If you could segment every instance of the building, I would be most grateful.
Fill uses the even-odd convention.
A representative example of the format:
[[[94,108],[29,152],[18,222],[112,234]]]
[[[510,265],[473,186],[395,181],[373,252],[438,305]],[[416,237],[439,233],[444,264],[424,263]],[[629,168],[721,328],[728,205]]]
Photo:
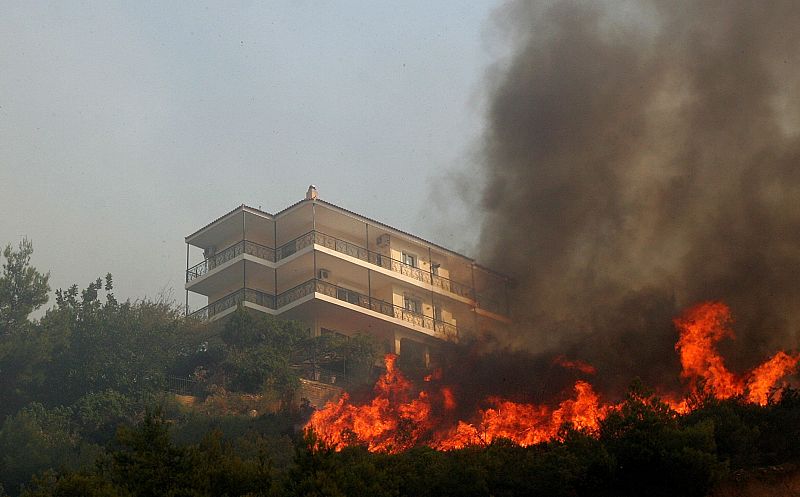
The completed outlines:
[[[346,335],[362,332],[372,335],[390,351],[403,355],[412,355],[429,364],[431,350],[444,341],[457,341],[508,323],[507,278],[475,263],[472,259],[440,246],[319,199],[313,185],[304,199],[274,215],[242,205],[186,237],[187,253],[186,292],[192,292],[208,297],[208,305],[191,314],[204,319],[217,320],[233,312],[239,304],[248,309],[306,322],[313,334],[338,333]],[[190,246],[203,251],[203,261],[190,265]]]

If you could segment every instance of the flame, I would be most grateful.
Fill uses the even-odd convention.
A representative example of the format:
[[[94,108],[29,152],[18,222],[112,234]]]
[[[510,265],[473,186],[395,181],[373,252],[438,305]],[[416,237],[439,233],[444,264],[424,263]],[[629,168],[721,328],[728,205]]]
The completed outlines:
[[[741,381],[725,367],[724,362],[715,349],[716,343],[727,336],[733,338],[733,333],[730,327],[731,319],[728,307],[720,302],[705,302],[691,308],[673,321],[680,333],[680,337],[675,347],[678,351],[683,369],[681,376],[691,381],[693,390],[700,388],[698,384],[701,379],[706,382],[702,387],[705,392],[722,399],[740,395],[744,388]]]
[[[578,360],[570,360],[563,356],[564,355],[559,355],[554,359],[553,363],[567,369],[572,369],[576,370],[585,374],[594,375],[596,371],[595,367],[582,361]]]
[[[395,453],[409,448],[415,444],[428,425],[431,411],[428,394],[422,390],[414,399],[412,385],[396,367],[397,356],[388,353],[385,357],[386,373],[379,379],[375,386],[376,395],[368,405],[356,406],[349,403],[349,397],[345,392],[337,403],[328,403],[325,408],[313,414],[308,425],[325,445],[338,450],[348,445],[357,444],[367,445],[368,450]]]
[[[476,414],[468,419],[456,419],[457,398],[450,386],[438,386],[434,383],[442,379],[441,369],[424,378],[426,390],[417,390],[396,366],[396,356],[388,353],[385,357],[386,372],[374,386],[375,397],[367,404],[353,405],[346,393],[336,402],[332,402],[313,414],[306,428],[313,431],[321,442],[336,450],[352,445],[364,445],[369,451],[396,453],[417,445],[426,445],[441,450],[452,450],[474,445],[484,445],[499,439],[507,439],[521,446],[527,446],[559,438],[562,428],[566,425],[591,433],[597,432],[603,419],[618,406],[603,401],[588,381],[575,381],[570,397],[557,404],[526,404],[495,397],[486,399]],[[733,322],[728,306],[720,302],[704,302],[690,308],[673,320],[679,335],[675,348],[679,355],[682,368],[681,376],[687,383],[689,396],[670,392],[662,397],[665,403],[679,414],[690,412],[693,405],[690,396],[712,396],[719,399],[740,397],[747,402],[763,405],[769,403],[771,390],[786,376],[796,371],[800,356],[780,351],[767,361],[741,376],[728,370],[715,346],[724,338],[734,338],[731,326]],[[595,374],[592,365],[558,356],[553,363],[588,374]]]
[[[782,378],[794,372],[800,359],[800,355],[796,355],[792,356],[783,351],[780,351],[767,361],[754,369],[750,374],[746,388],[748,392],[747,397],[748,402],[764,405],[768,403],[770,391]]]
[[[346,393],[335,403],[329,403],[311,416],[308,426],[326,446],[339,450],[348,445],[364,445],[371,451],[396,453],[422,443],[441,450],[450,450],[478,444],[487,444],[502,437],[524,446],[535,444],[555,438],[564,423],[572,423],[576,428],[595,431],[608,408],[600,405],[599,397],[588,382],[578,381],[574,385],[575,396],[560,403],[556,409],[543,405],[517,403],[499,398],[488,398],[488,407],[480,412],[478,420],[474,423],[459,421],[454,428],[434,431],[434,426],[440,426],[445,414],[456,407],[455,396],[450,388],[442,387],[435,399],[424,390],[413,396],[413,386],[396,367],[396,356],[389,354],[385,356],[386,372],[376,383],[375,396],[370,403],[358,406],[351,404]]]
[[[795,372],[800,355],[793,356],[781,351],[742,377],[737,376],[726,368],[723,360],[716,350],[716,343],[726,337],[735,338],[731,328],[732,320],[728,306],[720,302],[704,302],[689,309],[673,321],[680,334],[680,338],[675,347],[679,353],[683,369],[681,376],[690,381],[692,392],[712,395],[719,399],[725,399],[746,394],[748,402],[767,405],[770,390],[785,376]]]
[[[430,445],[441,450],[449,450],[461,448],[471,445],[487,444],[496,439],[503,438],[510,440],[519,445],[527,446],[557,438],[560,430],[565,423],[570,423],[576,428],[594,432],[598,430],[600,420],[605,416],[608,406],[599,406],[599,398],[588,382],[578,381],[574,387],[576,398],[563,401],[555,411],[545,406],[517,403],[497,398],[490,399],[491,407],[481,412],[481,420],[474,425],[460,421],[456,427]]]

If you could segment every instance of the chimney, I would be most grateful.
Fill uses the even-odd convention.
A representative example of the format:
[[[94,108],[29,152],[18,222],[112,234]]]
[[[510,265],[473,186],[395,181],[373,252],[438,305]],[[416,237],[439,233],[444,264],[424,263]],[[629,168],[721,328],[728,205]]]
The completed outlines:
[[[310,185],[307,191],[306,195],[306,199],[314,200],[318,196],[316,187],[314,185]]]

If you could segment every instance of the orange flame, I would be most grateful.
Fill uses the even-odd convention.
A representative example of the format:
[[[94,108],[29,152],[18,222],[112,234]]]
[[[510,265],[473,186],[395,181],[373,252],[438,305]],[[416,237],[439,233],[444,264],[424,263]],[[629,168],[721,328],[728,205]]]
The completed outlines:
[[[459,421],[455,427],[432,433],[432,429],[443,421],[432,414],[434,410],[440,413],[451,411],[457,406],[451,388],[442,387],[435,400],[424,390],[413,397],[411,384],[395,366],[396,356],[390,354],[385,357],[386,372],[377,382],[375,388],[376,395],[369,404],[358,406],[350,404],[346,393],[337,403],[329,403],[321,410],[314,413],[307,427],[313,430],[323,443],[337,450],[352,444],[366,445],[368,450],[395,453],[421,443],[443,450],[460,448],[470,445],[491,443],[494,439],[505,438],[526,446],[555,438],[563,423],[571,423],[579,429],[596,430],[608,407],[599,405],[599,398],[588,382],[578,381],[575,385],[575,398],[563,401],[555,410],[543,405],[523,404],[497,398],[487,400],[490,407],[480,412],[480,418],[475,424]]]
[[[698,380],[705,380],[704,391],[719,398],[727,398],[741,394],[743,390],[743,383],[724,366],[724,361],[718,354],[715,347],[716,343],[726,336],[734,337],[730,326],[731,320],[728,307],[720,302],[705,302],[689,309],[682,316],[675,318],[674,323],[680,333],[680,337],[675,347],[678,351],[683,369],[681,376],[690,380],[693,389],[697,389]]]
[[[795,371],[800,355],[792,356],[782,351],[741,378],[728,370],[715,348],[716,343],[726,337],[735,337],[730,327],[732,320],[728,306],[720,302],[704,302],[689,309],[673,321],[680,332],[680,338],[675,347],[679,352],[683,369],[681,376],[689,380],[693,393],[698,393],[698,384],[703,380],[702,393],[712,395],[717,398],[724,399],[745,394],[749,402],[764,405],[768,402],[769,392],[781,378]]]
[[[441,450],[449,450],[488,443],[504,437],[523,447],[558,438],[561,429],[566,423],[591,433],[597,431],[606,414],[619,407],[602,401],[589,382],[579,380],[573,385],[574,395],[556,406],[518,403],[495,397],[486,400],[471,422],[453,419],[457,403],[452,389],[444,385],[434,390],[432,382],[443,378],[440,369],[425,378],[426,387],[431,387],[431,391],[418,391],[396,366],[396,356],[389,354],[385,357],[386,372],[375,385],[375,396],[367,405],[352,405],[347,394],[313,414],[306,428],[314,431],[321,442],[338,451],[349,445],[364,445],[371,451],[394,453],[422,444]],[[733,337],[730,309],[722,302],[705,302],[692,307],[673,321],[680,335],[675,348],[679,354],[682,367],[681,377],[687,380],[691,394],[710,395],[722,400],[740,395],[747,402],[764,405],[768,403],[772,389],[787,375],[796,371],[800,357],[782,351],[741,377],[728,370],[715,345],[725,337]],[[691,410],[691,404],[684,395],[668,393],[664,402],[681,415]],[[558,356],[553,363],[589,374],[595,374],[592,365]]]
[[[522,404],[496,398],[489,399],[493,407],[481,412],[481,420],[475,425],[460,421],[455,428],[441,435],[439,439],[433,442],[432,446],[441,450],[449,450],[461,448],[471,445],[488,444],[497,439],[502,438],[508,439],[519,445],[528,446],[556,438],[561,427],[566,423],[570,423],[576,428],[595,432],[599,427],[599,422],[606,414],[608,406],[599,406],[599,398],[588,383],[579,380],[575,385],[576,398],[563,401],[555,411],[545,406],[539,406],[532,404]]]
[[[554,364],[561,366],[567,369],[573,369],[581,372],[585,374],[595,375],[596,369],[591,365],[579,360],[570,360],[559,354],[554,360]]]
[[[795,371],[800,357],[799,355],[792,356],[781,350],[766,362],[757,367],[750,373],[750,377],[747,381],[747,400],[752,403],[763,405],[768,403],[770,390],[774,387],[779,380]]]

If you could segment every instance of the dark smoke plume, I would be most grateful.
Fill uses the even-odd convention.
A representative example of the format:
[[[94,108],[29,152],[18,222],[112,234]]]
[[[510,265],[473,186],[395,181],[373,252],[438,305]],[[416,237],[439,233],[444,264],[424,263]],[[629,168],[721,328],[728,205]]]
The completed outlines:
[[[637,375],[654,385],[677,380],[676,333],[670,320],[684,307],[701,300],[720,299],[732,306],[737,340],[722,347],[731,368],[743,371],[781,348],[797,349],[800,320],[800,27],[800,1],[782,0],[767,3],[733,0],[685,1],[654,0],[637,2],[599,2],[511,3],[496,13],[502,29],[514,43],[509,59],[494,71],[481,167],[486,183],[481,204],[486,213],[481,239],[482,261],[516,278],[513,306],[518,323],[505,339],[514,346],[536,352],[566,354],[595,364],[606,389],[622,387]]]

